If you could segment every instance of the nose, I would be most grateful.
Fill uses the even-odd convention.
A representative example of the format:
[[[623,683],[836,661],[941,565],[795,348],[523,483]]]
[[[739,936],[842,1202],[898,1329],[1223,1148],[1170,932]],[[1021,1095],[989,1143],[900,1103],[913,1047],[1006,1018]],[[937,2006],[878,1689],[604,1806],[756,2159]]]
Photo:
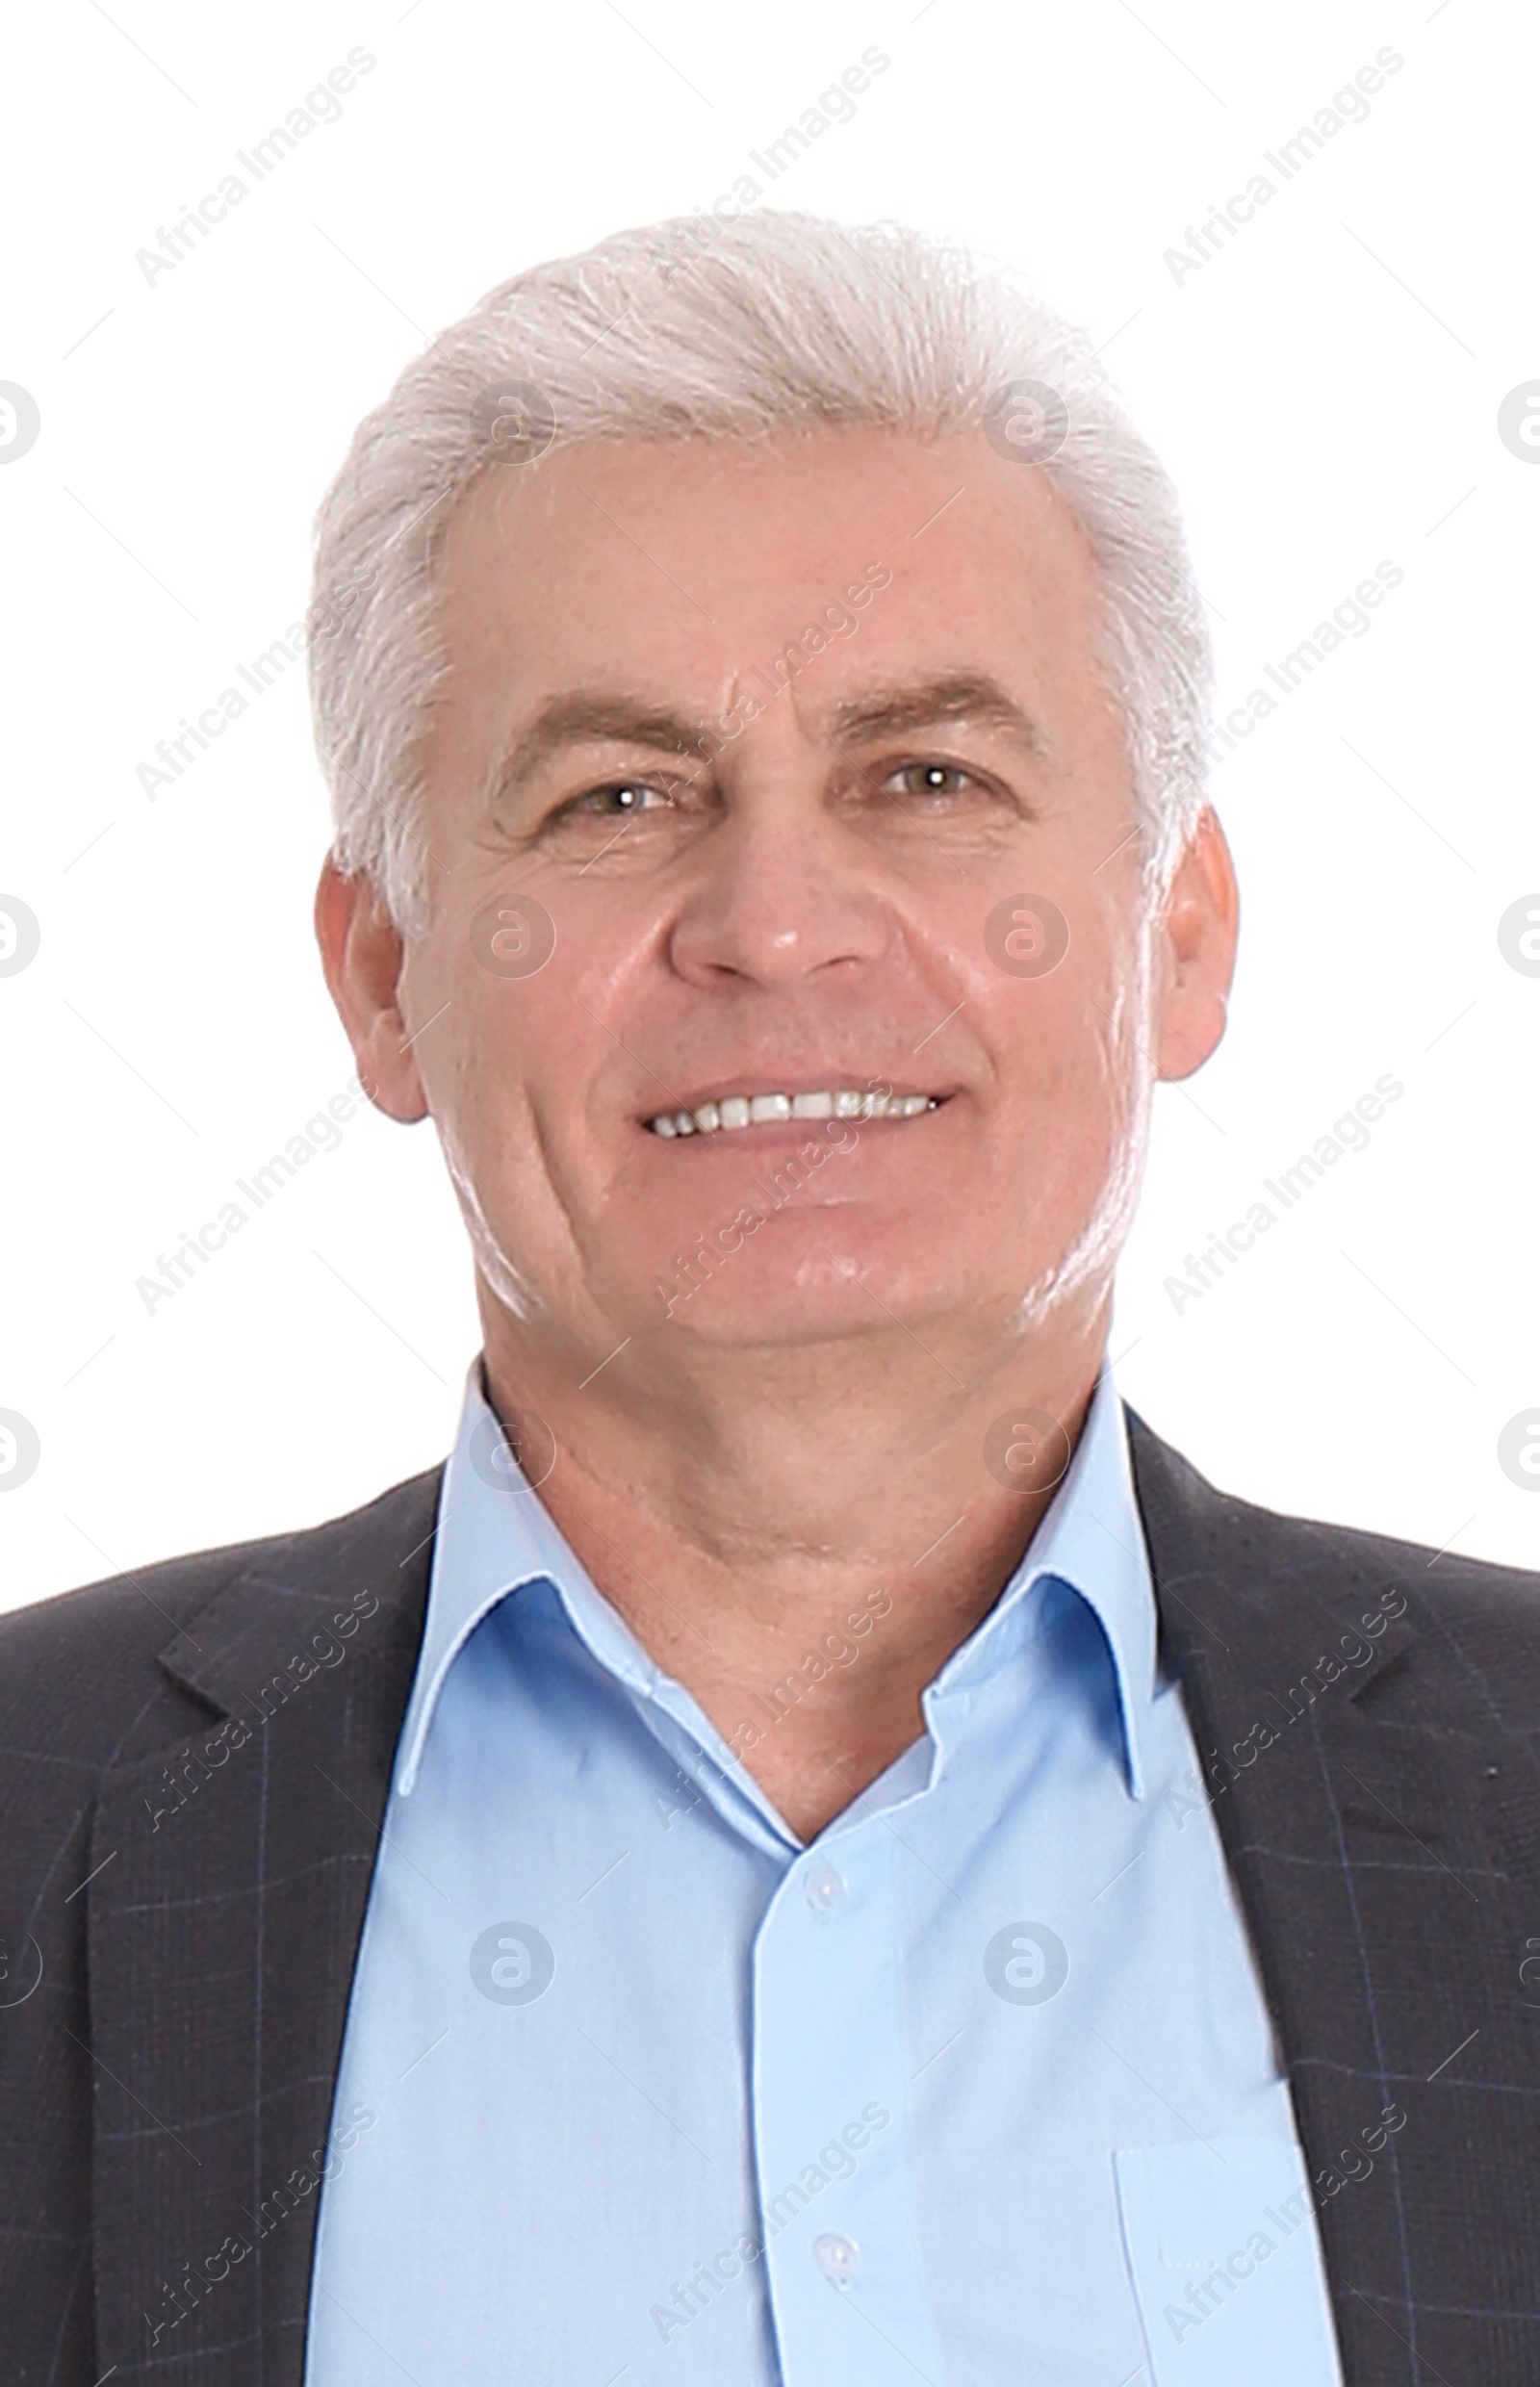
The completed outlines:
[[[678,914],[670,939],[673,967],[689,983],[722,988],[731,981],[761,988],[788,986],[824,971],[853,976],[882,961],[894,930],[883,898],[878,857],[783,782],[759,786],[728,808],[697,852],[697,874]]]

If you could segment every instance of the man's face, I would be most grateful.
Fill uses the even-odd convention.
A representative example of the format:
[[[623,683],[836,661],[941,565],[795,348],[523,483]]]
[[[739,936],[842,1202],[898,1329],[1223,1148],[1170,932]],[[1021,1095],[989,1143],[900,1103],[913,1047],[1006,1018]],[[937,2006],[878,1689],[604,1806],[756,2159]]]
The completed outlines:
[[[809,1341],[964,1316],[1008,1338],[1041,1325],[1066,1270],[1103,1286],[1132,1201],[1169,955],[1142,919],[1132,796],[1120,720],[1093,657],[1098,583],[1082,533],[1041,472],[997,454],[982,436],[845,431],[777,443],[595,444],[488,471],[458,504],[442,552],[440,623],[449,660],[424,750],[434,912],[401,973],[403,1110],[432,1109],[488,1283],[508,1310],[580,1356],[666,1333],[723,1348]],[[938,1104],[903,1118],[808,1117],[664,1137],[651,1120],[724,1099],[891,1090]]]

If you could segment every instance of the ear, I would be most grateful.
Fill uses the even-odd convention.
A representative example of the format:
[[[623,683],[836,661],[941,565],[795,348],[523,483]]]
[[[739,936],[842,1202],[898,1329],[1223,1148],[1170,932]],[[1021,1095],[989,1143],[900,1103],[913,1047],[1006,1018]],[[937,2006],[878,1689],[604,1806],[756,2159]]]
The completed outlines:
[[[1227,1002],[1234,971],[1239,923],[1239,896],[1232,857],[1217,816],[1210,806],[1204,810],[1174,873],[1158,933],[1163,948],[1161,992],[1155,1036],[1156,1075],[1163,1080],[1180,1080],[1192,1074],[1212,1055],[1225,1031]]]
[[[315,928],[326,982],[357,1060],[359,1076],[374,1105],[398,1121],[413,1122],[428,1115],[428,1105],[397,1001],[404,952],[402,937],[366,877],[341,872],[329,853],[321,868],[314,908]]]

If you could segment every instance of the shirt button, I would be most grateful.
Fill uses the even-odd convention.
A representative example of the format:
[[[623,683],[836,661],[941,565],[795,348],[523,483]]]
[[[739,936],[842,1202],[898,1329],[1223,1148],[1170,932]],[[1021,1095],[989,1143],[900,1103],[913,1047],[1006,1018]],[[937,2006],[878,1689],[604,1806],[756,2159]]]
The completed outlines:
[[[847,1895],[848,1886],[842,1875],[831,1864],[825,1861],[816,1864],[808,1870],[804,1878],[804,1891],[808,1904],[818,1914],[827,1914],[839,1905]]]
[[[855,2243],[841,2233],[824,2233],[814,2240],[811,2248],[813,2259],[826,2277],[841,2288],[848,2286],[860,2264],[860,2251]]]

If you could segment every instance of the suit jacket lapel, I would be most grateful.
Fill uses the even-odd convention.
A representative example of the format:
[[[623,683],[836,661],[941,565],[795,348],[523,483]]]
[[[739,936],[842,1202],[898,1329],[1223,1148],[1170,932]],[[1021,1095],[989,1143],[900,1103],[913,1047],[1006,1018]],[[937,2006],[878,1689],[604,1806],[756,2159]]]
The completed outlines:
[[[1449,2371],[1449,2349],[1502,2293],[1492,2250],[1516,2242],[1514,2205],[1540,2202],[1540,2141],[1533,2130],[1534,2059],[1519,2006],[1520,1914],[1540,1915],[1535,1857],[1540,1816],[1531,1772],[1515,1786],[1512,1738],[1462,1690],[1444,1625],[1426,1594],[1427,1556],[1410,1546],[1268,1514],[1214,1490],[1130,1410],[1130,1450],[1156,1586],[1163,1661],[1180,1681],[1217,1822],[1274,2018],[1313,2193],[1347,2377],[1380,2387]],[[1482,2138],[1506,2119],[1492,2084],[1508,2085],[1514,2125],[1496,2173]]]
[[[90,1998],[95,2101],[94,2164],[96,2303],[100,2367],[227,2387],[300,2387],[316,2216],[346,2012],[398,1731],[418,1652],[442,1470],[431,1471],[338,1524],[270,1545],[162,1652],[166,1698],[102,1783],[89,1897]]]

